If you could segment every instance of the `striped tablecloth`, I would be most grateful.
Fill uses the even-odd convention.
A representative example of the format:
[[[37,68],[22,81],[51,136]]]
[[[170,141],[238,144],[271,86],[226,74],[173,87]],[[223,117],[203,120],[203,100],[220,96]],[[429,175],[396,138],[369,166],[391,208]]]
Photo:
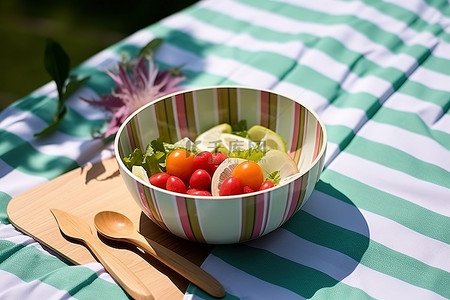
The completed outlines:
[[[113,45],[74,69],[72,73],[92,76],[89,82],[68,100],[69,110],[57,132],[43,139],[34,139],[33,134],[50,123],[56,104],[56,87],[51,82],[0,112],[0,299],[55,299],[72,297],[79,299],[118,299],[127,297],[98,263],[73,267],[43,250],[37,242],[15,230],[6,216],[6,206],[12,197],[81,165],[111,156],[111,147],[91,138],[92,131],[104,126],[104,113],[79,99],[80,95],[91,98],[110,91],[112,83],[102,71],[119,60],[123,51],[132,56],[151,39],[161,36],[165,41],[155,57],[161,67],[181,66],[187,77],[183,85],[190,87],[229,84],[250,86],[273,90],[300,100],[318,112],[326,125],[329,139],[325,169],[309,202],[282,228],[262,238],[244,244],[217,247],[202,265],[225,285],[228,299],[366,299],[433,299],[450,298],[450,4],[444,0],[408,0],[404,1],[298,0],[212,0],[204,1],[137,32],[118,44]],[[191,285],[186,294],[185,299],[209,298]]]

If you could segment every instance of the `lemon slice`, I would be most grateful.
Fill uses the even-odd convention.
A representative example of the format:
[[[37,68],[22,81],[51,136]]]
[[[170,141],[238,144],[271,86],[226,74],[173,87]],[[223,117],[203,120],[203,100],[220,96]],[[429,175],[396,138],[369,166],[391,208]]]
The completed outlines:
[[[258,163],[263,170],[265,178],[269,174],[275,171],[280,171],[280,175],[281,179],[288,177],[295,174],[299,172],[296,164],[290,156],[285,152],[279,150],[271,149],[265,155]]]
[[[195,139],[195,143],[197,150],[202,151],[206,151],[213,152],[220,142],[220,135],[224,133],[232,133],[232,126],[226,123],[224,123],[215,126],[206,131],[201,134]]]
[[[248,135],[251,140],[260,143],[260,148],[265,149],[262,147],[267,147],[271,149],[279,150],[284,152],[288,151],[287,150],[286,142],[278,134],[271,130],[265,127],[258,125],[253,125],[248,131]]]
[[[147,172],[146,171],[142,166],[138,166],[134,165],[132,167],[132,173],[137,177],[147,183],[150,184]]]
[[[211,181],[211,192],[212,196],[219,196],[219,194],[220,188],[223,182],[228,178],[232,176],[232,173],[235,167],[241,163],[246,161],[245,159],[235,158],[227,158],[220,164],[214,173],[212,178]]]
[[[184,138],[174,143],[173,146],[174,149],[178,149],[180,148],[185,149],[190,152],[194,153],[198,152],[197,147],[194,142],[193,142],[187,137]]]
[[[220,147],[222,147],[226,150],[224,154],[227,154],[233,151],[240,151],[247,150],[251,148],[256,148],[257,144],[251,140],[240,136],[228,133],[222,133],[220,136],[221,143],[219,145],[219,152],[220,151]]]

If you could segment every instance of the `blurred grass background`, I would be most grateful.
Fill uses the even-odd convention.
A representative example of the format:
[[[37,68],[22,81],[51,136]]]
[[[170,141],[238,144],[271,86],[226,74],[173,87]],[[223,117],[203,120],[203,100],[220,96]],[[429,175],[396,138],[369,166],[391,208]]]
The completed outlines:
[[[43,67],[43,59],[46,39],[51,38],[60,43],[71,59],[71,67],[75,66],[107,47],[117,42],[136,31],[186,7],[196,2],[196,0],[128,0],[124,1],[112,0],[75,0],[71,1],[45,0],[0,0],[0,111],[13,102],[52,80]]]

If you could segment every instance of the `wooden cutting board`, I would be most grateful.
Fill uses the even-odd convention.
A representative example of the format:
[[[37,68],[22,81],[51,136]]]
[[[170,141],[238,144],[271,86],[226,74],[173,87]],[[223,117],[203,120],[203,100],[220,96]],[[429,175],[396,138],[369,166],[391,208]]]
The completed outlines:
[[[158,227],[144,215],[129,194],[123,181],[119,174],[117,162],[113,159],[108,159],[92,166],[76,169],[46,183],[25,192],[10,200],[7,209],[8,216],[12,224],[21,231],[31,236],[41,243],[74,264],[84,264],[96,261],[89,251],[82,245],[63,237],[57,226],[56,221],[48,209],[55,208],[67,211],[84,219],[95,229],[93,219],[96,213],[103,210],[109,210],[118,211],[128,216],[139,228],[143,235],[175,251],[200,266],[211,250],[213,246],[190,242],[175,236]],[[119,257],[136,273],[149,288],[156,299],[181,299],[189,283],[185,279],[149,255],[143,254],[138,248],[118,242],[113,242],[100,238]]]

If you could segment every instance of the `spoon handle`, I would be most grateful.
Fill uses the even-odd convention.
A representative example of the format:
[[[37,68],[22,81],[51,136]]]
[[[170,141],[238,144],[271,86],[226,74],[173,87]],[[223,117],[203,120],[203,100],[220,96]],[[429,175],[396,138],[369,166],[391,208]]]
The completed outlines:
[[[129,295],[135,299],[139,300],[144,299],[153,300],[154,298],[150,291],[134,273],[102,244],[94,239],[86,239],[85,243],[94,254],[104,267],[111,275],[124,289]]]
[[[149,242],[142,236],[137,231],[133,238],[130,238],[130,242],[139,247],[187,279],[205,292],[217,298],[221,298],[225,296],[225,291],[221,283],[218,281],[211,275],[197,265],[187,259],[154,241]]]

